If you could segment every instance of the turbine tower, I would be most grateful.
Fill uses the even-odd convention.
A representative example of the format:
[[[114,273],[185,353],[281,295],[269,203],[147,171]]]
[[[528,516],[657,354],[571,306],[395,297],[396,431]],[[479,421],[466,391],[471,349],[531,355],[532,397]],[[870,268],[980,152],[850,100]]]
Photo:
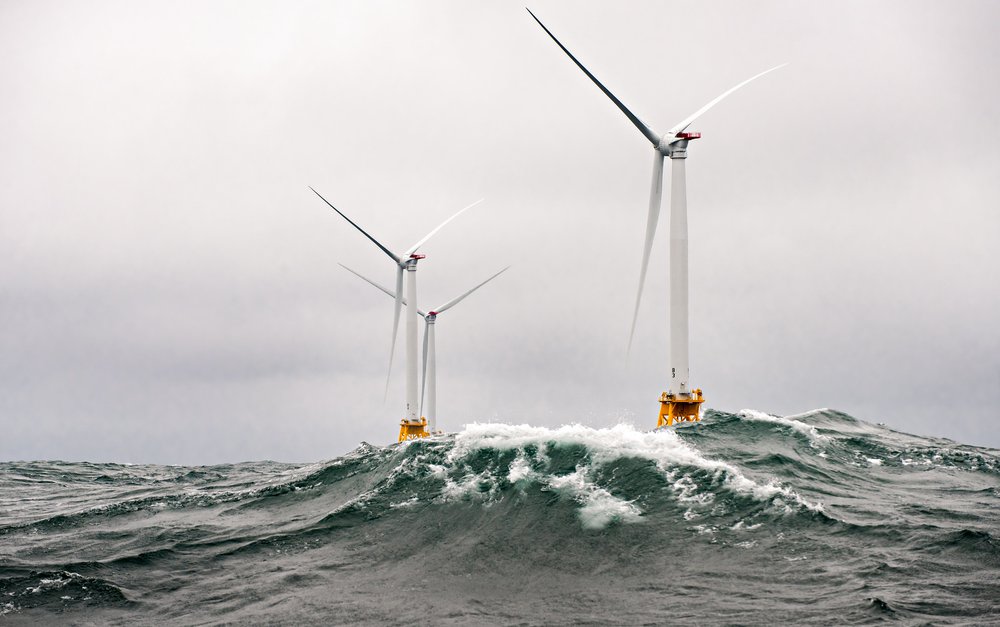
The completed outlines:
[[[622,112],[653,146],[653,172],[647,222],[638,287],[628,344],[630,351],[635,331],[651,249],[658,221],[662,197],[663,161],[668,156],[672,163],[671,186],[669,277],[670,313],[670,384],[667,392],[661,394],[658,427],[680,421],[699,421],[699,408],[704,399],[700,389],[691,389],[689,384],[688,333],[688,246],[685,163],[689,141],[702,137],[700,133],[687,131],[693,121],[735,91],[752,81],[783,66],[783,64],[760,73],[731,88],[673,127],[665,134],[659,135],[635,115],[588,70],[581,63],[529,9],[530,15],[573,62]]]
[[[395,305],[392,338],[389,359],[389,369],[386,382],[386,395],[388,390],[401,307],[403,300],[403,276],[406,272],[406,299],[415,306],[407,308],[406,333],[406,407],[404,416],[400,424],[399,441],[428,436],[426,420],[418,418],[417,394],[417,340],[416,305],[417,301],[416,278],[417,262],[426,256],[415,252],[443,227],[465,211],[479,204],[482,200],[477,201],[459,211],[438,226],[401,255],[396,255],[359,226],[328,201],[314,189],[309,188],[331,208],[359,231],[395,262],[397,268],[396,277]]]
[[[456,305],[481,287],[507,270],[509,265],[461,295],[427,313],[416,309],[416,313],[425,319],[425,326],[423,346],[423,389],[426,393],[426,413],[423,413],[424,403],[424,397],[422,392],[421,405],[422,418],[426,420],[432,433],[436,433],[436,363],[435,330],[437,316]],[[339,264],[345,269],[392,297],[394,296],[392,291],[378,283],[362,275],[349,267]],[[410,309],[405,299],[401,302]]]

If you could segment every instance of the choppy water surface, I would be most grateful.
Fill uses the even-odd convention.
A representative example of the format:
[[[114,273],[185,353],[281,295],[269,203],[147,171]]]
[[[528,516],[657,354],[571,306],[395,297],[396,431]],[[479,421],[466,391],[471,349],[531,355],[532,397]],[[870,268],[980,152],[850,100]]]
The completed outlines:
[[[57,462],[0,463],[0,625],[45,622],[85,624],[242,623],[330,624],[356,622],[409,624],[868,623],[1000,624],[1000,458],[997,451],[907,435],[827,410],[780,418],[749,410],[734,414],[709,411],[702,424],[648,433],[629,426],[548,428],[494,424],[470,425],[456,434],[386,448],[364,445],[344,457],[307,466],[265,462],[192,468]]]

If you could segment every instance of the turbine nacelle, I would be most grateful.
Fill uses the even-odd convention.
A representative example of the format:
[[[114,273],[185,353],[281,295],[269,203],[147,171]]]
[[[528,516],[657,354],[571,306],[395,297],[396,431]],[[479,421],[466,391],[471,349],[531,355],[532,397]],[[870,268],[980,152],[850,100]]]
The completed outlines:
[[[689,132],[678,132],[675,136],[662,138],[655,148],[662,155],[666,157],[671,158],[678,154],[686,152],[688,142],[701,137],[701,133]]]

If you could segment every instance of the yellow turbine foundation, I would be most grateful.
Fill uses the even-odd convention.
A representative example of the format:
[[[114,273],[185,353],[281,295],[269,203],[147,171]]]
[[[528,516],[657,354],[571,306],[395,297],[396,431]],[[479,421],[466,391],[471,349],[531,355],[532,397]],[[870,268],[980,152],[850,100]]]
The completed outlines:
[[[684,397],[675,396],[667,392],[662,393],[659,400],[661,404],[657,427],[669,426],[675,423],[700,421],[700,406],[704,401],[701,389],[695,389],[692,395]]]
[[[426,418],[422,418],[418,421],[409,421],[405,419],[401,420],[398,442],[401,442],[430,436],[426,429],[427,423]]]

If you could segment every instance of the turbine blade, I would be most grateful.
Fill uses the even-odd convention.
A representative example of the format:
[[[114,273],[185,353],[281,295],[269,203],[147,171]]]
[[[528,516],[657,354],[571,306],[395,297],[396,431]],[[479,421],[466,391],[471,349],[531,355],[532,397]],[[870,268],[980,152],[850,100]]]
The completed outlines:
[[[787,65],[787,62],[760,73],[742,82],[728,90],[707,104],[671,129],[666,135],[669,139],[673,137],[678,133],[683,132],[693,121],[706,112],[732,93],[756,79]]]
[[[433,230],[404,253],[407,258],[414,253],[427,241],[443,227],[451,221],[469,209],[481,203],[485,199],[480,199],[457,212]]]
[[[659,144],[660,138],[653,130],[644,123],[634,114],[591,73],[582,64],[551,32],[530,10],[526,8],[529,13],[550,37],[564,52],[592,81],[603,93],[611,99],[614,103],[626,116],[632,123],[655,147]]]
[[[362,275],[356,271],[344,265],[338,263],[341,267],[375,287],[391,297],[395,298],[395,293],[391,290],[376,282]],[[400,299],[402,305],[406,306],[408,304],[404,296]],[[426,313],[418,309],[417,312],[422,317],[426,317]]]
[[[403,284],[403,276],[404,268],[401,264],[397,266],[396,286],[395,299],[394,318],[392,336],[392,341],[389,359],[389,371],[387,375],[386,388],[386,398],[388,395],[389,383],[394,354],[394,350],[398,332],[398,326],[403,298],[402,294]]]
[[[651,249],[657,226],[660,209],[662,194],[663,166],[664,157],[659,151],[654,149],[653,173],[651,187],[651,191],[646,230],[636,301],[629,337],[627,349],[627,356],[630,352],[635,331],[648,265]]]
[[[364,276],[343,264],[338,264],[343,268],[385,293],[391,297],[395,297],[395,293],[387,288]],[[401,304],[405,305],[406,303],[405,299],[403,299]]]
[[[428,356],[428,348],[429,322],[425,316],[425,327],[423,343],[423,358],[421,382],[420,417],[424,417],[424,398],[426,387],[427,368]]]
[[[402,260],[388,249],[339,210],[328,201],[313,188],[310,186],[309,188],[329,206],[358,230],[377,246],[398,264]]]
[[[481,287],[507,270],[511,266],[507,266],[471,289],[434,310],[435,313],[441,313],[454,306]]]

